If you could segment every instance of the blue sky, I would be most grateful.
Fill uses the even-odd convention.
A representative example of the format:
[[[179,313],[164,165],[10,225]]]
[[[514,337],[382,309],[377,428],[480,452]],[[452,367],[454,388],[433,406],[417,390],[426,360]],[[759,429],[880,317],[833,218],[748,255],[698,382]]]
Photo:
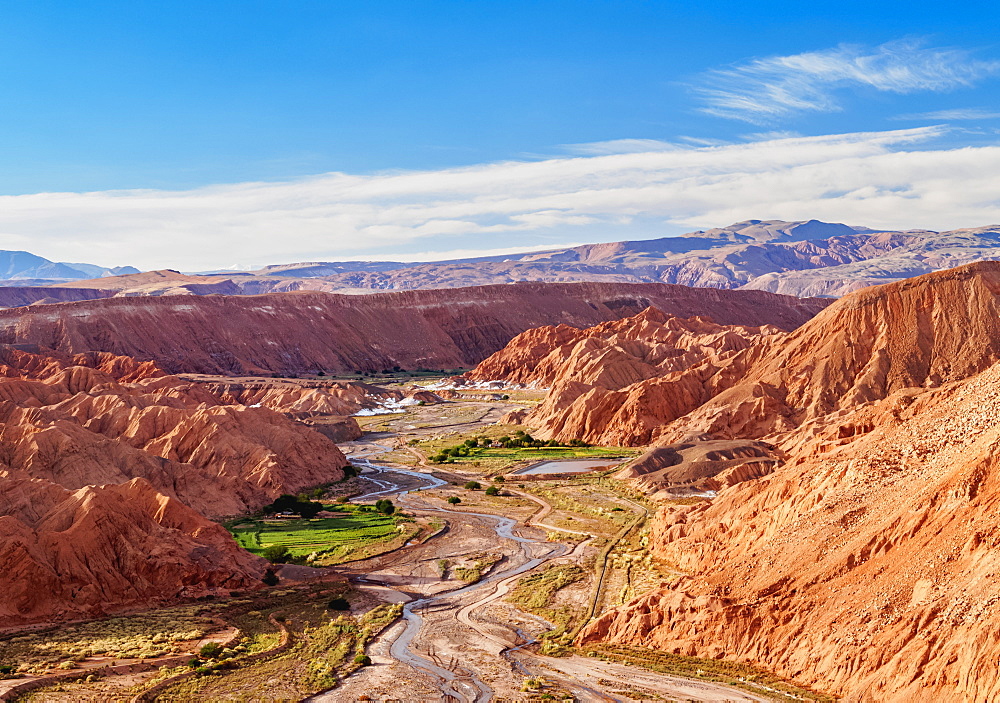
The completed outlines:
[[[52,258],[192,269],[301,259],[410,258],[660,235],[727,223],[718,218],[814,216],[882,227],[945,227],[987,223],[1000,206],[981,181],[993,177],[1000,124],[1000,11],[986,3],[588,2],[382,2],[11,2],[0,5],[0,154],[0,196],[0,215],[0,247],[28,249]],[[742,179],[802,177],[804,168],[814,175],[814,189],[793,200],[782,190],[727,199],[725,185],[743,193]],[[588,188],[603,194],[604,210],[567,202]],[[532,182],[531,199],[518,189]]]

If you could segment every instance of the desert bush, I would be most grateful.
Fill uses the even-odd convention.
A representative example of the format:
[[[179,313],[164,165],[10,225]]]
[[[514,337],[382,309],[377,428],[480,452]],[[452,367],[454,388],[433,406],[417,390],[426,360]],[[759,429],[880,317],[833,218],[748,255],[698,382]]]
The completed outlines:
[[[199,654],[202,658],[209,659],[215,658],[219,656],[223,650],[222,645],[216,642],[209,642],[202,646],[199,651]]]

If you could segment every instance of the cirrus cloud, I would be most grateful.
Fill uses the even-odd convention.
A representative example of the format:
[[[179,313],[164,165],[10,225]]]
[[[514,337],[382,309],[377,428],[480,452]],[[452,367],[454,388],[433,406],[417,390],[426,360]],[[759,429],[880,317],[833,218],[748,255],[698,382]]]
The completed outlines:
[[[863,87],[889,93],[942,92],[973,85],[984,78],[1000,73],[1000,61],[977,59],[963,49],[925,47],[923,42],[911,39],[891,42],[875,47],[842,45],[835,48],[792,55],[762,58],[728,68],[711,71],[703,75],[701,84],[695,87],[695,94],[703,102],[702,113],[763,125],[801,112],[833,112],[841,109],[836,97],[838,90]]]

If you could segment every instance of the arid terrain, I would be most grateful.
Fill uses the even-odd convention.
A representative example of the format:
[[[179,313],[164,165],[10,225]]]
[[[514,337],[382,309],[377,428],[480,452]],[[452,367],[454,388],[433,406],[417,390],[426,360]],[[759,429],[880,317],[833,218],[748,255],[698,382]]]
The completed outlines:
[[[982,262],[851,293],[830,304],[763,293],[659,286],[539,288],[570,295],[510,313],[508,307],[534,285],[377,295],[353,306],[330,294],[110,299],[3,312],[22,345],[4,347],[0,372],[0,524],[6,598],[0,616],[1,696],[31,695],[33,700],[705,700],[992,701],[997,695],[996,505],[1000,487],[993,474],[1000,392],[1000,263]],[[369,334],[448,334],[456,360],[480,362],[459,375],[407,370],[397,354],[375,365],[379,374],[218,374],[218,363],[175,376],[154,353],[145,360],[113,353],[121,343],[169,346],[171,337],[136,323],[161,309],[202,315],[194,342],[206,358],[266,368],[259,340],[232,347],[247,313],[287,319],[323,299],[362,319],[353,329],[320,304],[312,308],[313,327],[349,353]],[[416,324],[389,315],[389,299],[406,302]],[[568,323],[530,326],[562,304]],[[210,326],[203,312],[221,306],[232,313]],[[287,349],[299,343],[260,324]]]
[[[796,328],[830,303],[826,300],[793,298],[760,291],[699,290],[677,285],[655,284],[551,283],[404,292],[357,296],[313,292],[279,293],[257,296],[192,296],[124,297],[0,310],[0,343],[50,349],[66,353],[104,351],[155,362],[171,373],[247,374],[344,373],[388,370],[465,369],[473,366],[508,343],[517,334],[531,328],[559,322],[583,326],[634,315],[651,305],[680,316],[705,315],[722,324],[771,325],[787,330]]]
[[[527,332],[467,376],[468,383],[503,379],[511,361],[529,353],[539,360],[537,382],[553,384],[543,404],[519,419],[538,437],[580,435],[593,441],[654,447],[618,477],[659,498],[701,494],[712,498],[687,505],[665,505],[658,510],[650,533],[653,556],[685,576],[602,616],[582,630],[577,642],[648,646],[678,654],[753,662],[800,683],[852,700],[989,700],[996,696],[994,610],[1000,599],[992,572],[995,492],[992,470],[996,410],[999,263],[984,262],[849,294],[794,332],[745,336],[743,329],[728,330],[739,343],[724,350],[691,333],[698,323],[651,313],[571,335],[555,329]],[[674,368],[655,342],[678,337],[676,329],[688,335],[684,352],[701,354],[690,365]],[[617,375],[595,361],[614,358]]]

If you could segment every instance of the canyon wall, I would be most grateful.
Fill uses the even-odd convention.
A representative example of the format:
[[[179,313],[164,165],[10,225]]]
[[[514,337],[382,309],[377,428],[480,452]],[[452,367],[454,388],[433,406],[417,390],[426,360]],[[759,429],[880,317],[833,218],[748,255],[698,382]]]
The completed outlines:
[[[249,296],[181,296],[114,298],[48,306],[0,310],[0,343],[32,344],[66,353],[103,351],[157,362],[169,372],[244,374],[264,372],[290,373],[322,370],[336,372],[375,371],[399,366],[405,369],[470,367],[506,345],[516,334],[541,325],[561,323],[582,327],[637,314],[650,305],[677,316],[705,315],[720,324],[769,325],[788,330],[799,326],[829,304],[827,300],[794,298],[758,291],[729,291],[660,284],[524,284],[377,294],[357,296],[302,292]]]
[[[1000,644],[1000,464],[1000,262],[984,262],[851,293],[794,331],[719,329],[735,343],[709,346],[700,320],[680,320],[655,312],[585,331],[553,328],[526,333],[470,374],[470,378],[505,377],[531,383],[532,376],[516,369],[518,360],[534,360],[538,382],[552,384],[548,399],[523,421],[537,434],[572,435],[619,443],[654,444],[650,452],[618,475],[660,498],[684,488],[718,493],[698,503],[664,501],[651,524],[650,546],[659,563],[680,576],[602,616],[582,631],[579,644],[616,643],[702,657],[734,659],[762,666],[799,683],[853,701],[995,700],[1000,693],[996,669]],[[690,361],[672,368],[669,354]]]

